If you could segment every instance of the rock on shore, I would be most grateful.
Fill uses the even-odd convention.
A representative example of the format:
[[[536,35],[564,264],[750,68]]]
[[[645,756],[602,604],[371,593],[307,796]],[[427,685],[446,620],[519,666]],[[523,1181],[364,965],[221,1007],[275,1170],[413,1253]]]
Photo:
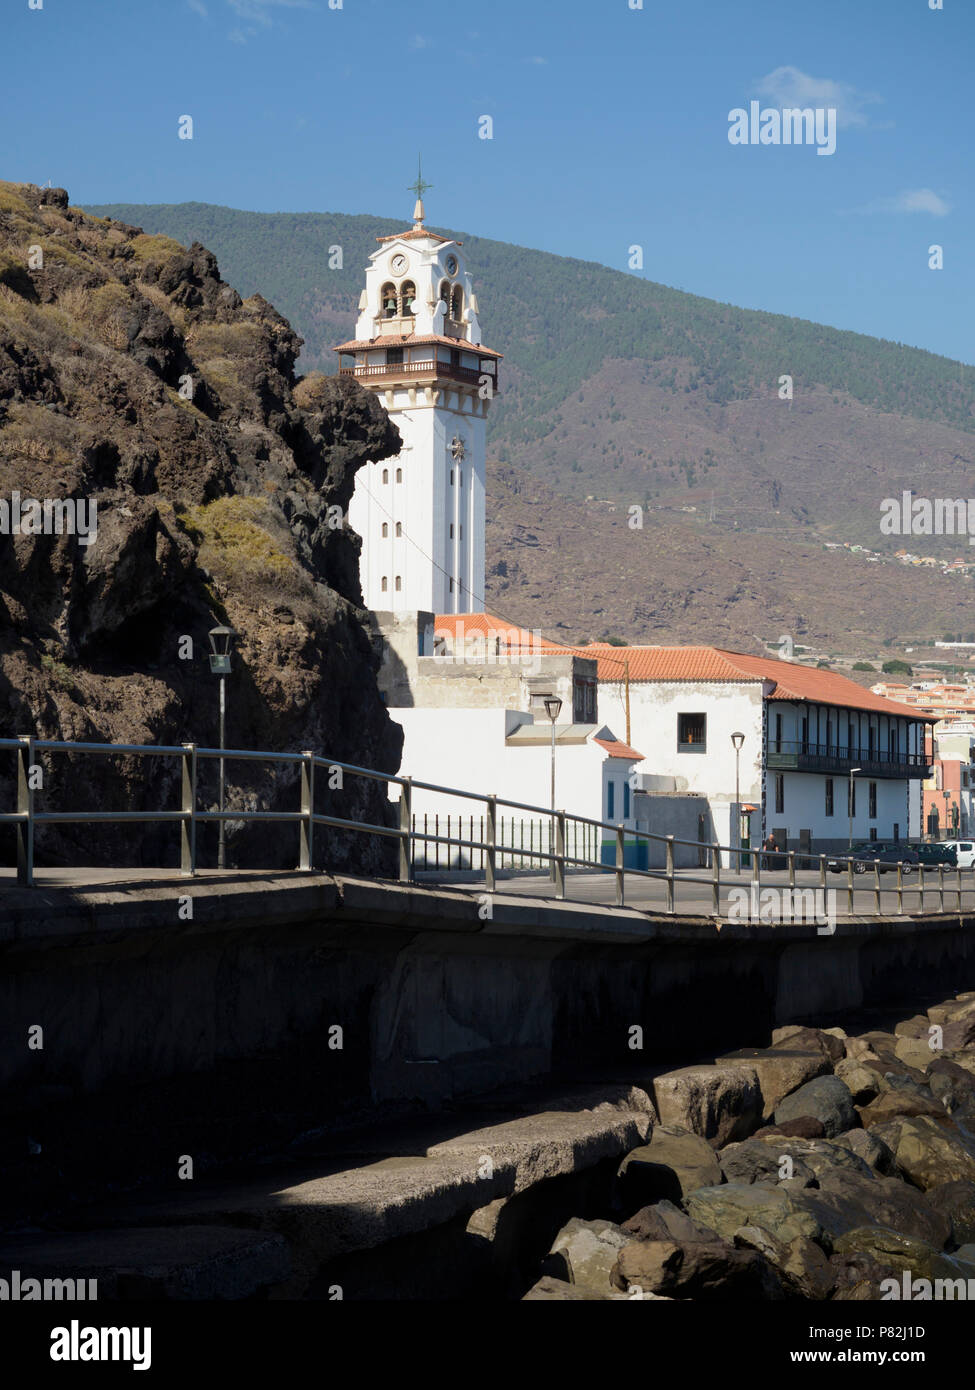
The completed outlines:
[[[898,1023],[893,1032],[873,1030],[849,1037],[842,1029],[797,1026],[776,1030],[767,1049],[746,1049],[654,1078],[652,1089],[657,1109],[650,1133],[621,1163],[610,1210],[601,1221],[572,1220],[556,1237],[542,1273],[526,1299],[770,1300],[795,1299],[854,1301],[880,1299],[886,1278],[975,1279],[975,994],[968,991]]]

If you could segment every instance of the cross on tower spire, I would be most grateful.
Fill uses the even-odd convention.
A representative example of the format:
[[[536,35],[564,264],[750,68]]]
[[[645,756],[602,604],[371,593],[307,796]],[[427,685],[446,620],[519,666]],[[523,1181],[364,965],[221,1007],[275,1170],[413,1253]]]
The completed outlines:
[[[422,177],[422,170],[421,159],[418,154],[418,173],[417,180],[412,184],[408,186],[409,191],[416,192],[416,201],[414,209],[414,230],[423,230],[423,224],[425,213],[422,200],[423,193],[434,185],[424,181]]]

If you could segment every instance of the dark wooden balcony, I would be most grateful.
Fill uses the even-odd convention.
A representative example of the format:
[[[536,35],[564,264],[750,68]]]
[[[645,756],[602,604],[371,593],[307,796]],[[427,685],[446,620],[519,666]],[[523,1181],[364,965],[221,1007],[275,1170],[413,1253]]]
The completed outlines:
[[[770,770],[790,770],[842,775],[848,775],[852,768],[859,768],[861,776],[880,779],[925,778],[931,775],[931,765],[926,755],[865,748],[855,748],[804,741],[777,740],[773,738],[768,741],[765,766]]]

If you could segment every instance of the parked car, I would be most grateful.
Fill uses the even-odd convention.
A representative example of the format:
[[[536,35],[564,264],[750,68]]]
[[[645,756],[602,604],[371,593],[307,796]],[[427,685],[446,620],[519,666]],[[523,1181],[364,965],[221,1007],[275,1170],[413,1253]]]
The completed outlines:
[[[903,872],[907,874],[913,872],[919,861],[916,849],[902,843],[898,844],[873,841],[853,845],[846,855],[834,857],[827,860],[827,867],[831,872],[838,873],[845,872],[847,868],[847,859],[852,858],[854,874],[863,874],[876,863],[880,873],[885,873],[889,870],[896,871],[896,866],[899,861],[903,864]]]
[[[940,842],[922,842],[913,846],[921,863],[926,867],[930,866],[936,868],[940,865],[947,867],[955,867],[958,862],[957,850],[952,842],[942,841]]]
[[[954,851],[954,861],[960,868],[972,868],[975,864],[975,841],[954,840],[942,842],[944,847]]]

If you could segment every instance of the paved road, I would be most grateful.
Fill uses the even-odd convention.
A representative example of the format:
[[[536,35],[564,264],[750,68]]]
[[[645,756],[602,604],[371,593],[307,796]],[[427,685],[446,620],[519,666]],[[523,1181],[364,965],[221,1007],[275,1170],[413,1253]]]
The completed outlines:
[[[720,891],[720,915],[747,921],[807,920],[812,916],[844,917],[849,913],[846,875],[827,874],[826,892],[823,898],[818,871],[796,871],[796,887],[803,895],[792,911],[787,871],[762,871],[760,885],[753,891],[747,871],[738,880],[723,869]],[[708,870],[677,870],[674,902],[678,913],[711,915],[713,911],[713,889]],[[615,902],[615,874],[583,873],[567,874],[566,899],[613,906]],[[881,874],[880,910],[883,916],[917,913],[920,897],[916,873],[904,877],[903,908],[899,909],[895,874]],[[666,910],[667,888],[665,880],[626,875],[625,902],[629,907]],[[546,875],[498,876],[496,889],[503,893],[545,898],[554,897],[554,886]],[[873,915],[877,909],[872,872],[854,879],[853,915]],[[924,908],[928,913],[941,910],[936,874],[925,872]],[[962,875],[962,908],[975,912],[975,874],[966,870]],[[945,873],[944,907],[948,911],[957,910],[957,875]],[[446,871],[436,882],[483,892],[483,886],[467,875],[452,877]],[[705,881],[692,882],[696,876]]]

